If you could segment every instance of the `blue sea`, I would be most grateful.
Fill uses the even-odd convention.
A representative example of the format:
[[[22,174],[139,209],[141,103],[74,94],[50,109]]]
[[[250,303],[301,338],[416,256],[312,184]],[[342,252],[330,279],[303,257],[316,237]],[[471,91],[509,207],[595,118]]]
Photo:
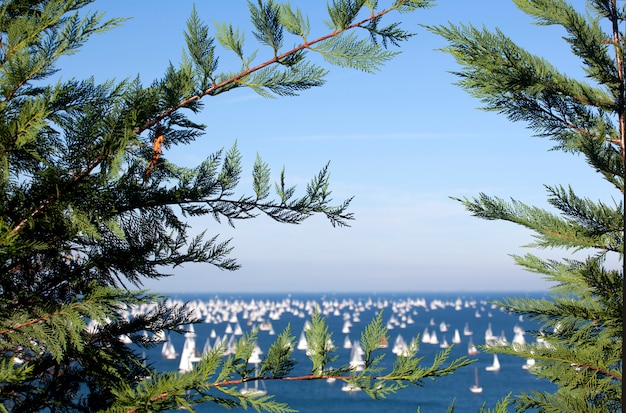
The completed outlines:
[[[339,380],[329,384],[326,380],[299,382],[264,382],[266,390],[278,400],[301,412],[345,413],[350,412],[416,412],[419,406],[422,412],[444,412],[454,399],[456,412],[477,412],[484,403],[489,407],[494,407],[497,401],[510,393],[533,390],[555,390],[553,384],[538,379],[522,367],[526,361],[516,357],[499,355],[500,370],[488,372],[485,368],[493,364],[493,355],[482,352],[476,355],[467,355],[470,338],[474,345],[485,345],[485,334],[488,328],[500,339],[513,340],[515,331],[527,331],[523,336],[527,342],[535,342],[529,331],[539,329],[537,325],[520,317],[503,312],[490,303],[506,296],[541,298],[545,293],[416,293],[274,294],[261,293],[255,294],[169,294],[171,302],[185,302],[197,309],[197,315],[206,322],[194,325],[196,346],[201,353],[208,340],[208,345],[214,345],[215,341],[233,335],[238,325],[244,333],[260,325],[262,320],[271,322],[273,331],[259,330],[258,345],[262,352],[266,351],[279,333],[289,324],[297,340],[314,308],[327,309],[325,315],[339,358],[337,365],[349,362],[351,349],[343,347],[347,336],[349,341],[358,340],[369,321],[379,312],[383,311],[383,320],[388,325],[389,347],[380,351],[385,353],[385,365],[390,368],[396,356],[391,352],[399,336],[407,342],[428,330],[429,335],[436,332],[438,344],[420,343],[418,354],[424,357],[423,366],[429,365],[444,340],[451,344],[457,329],[462,342],[453,345],[451,359],[465,355],[477,361],[471,365],[463,368],[450,375],[433,381],[427,380],[422,387],[409,387],[383,400],[374,400],[362,392],[349,393],[341,390],[343,383]],[[146,357],[159,371],[178,371],[180,359],[165,359],[161,353],[161,346],[146,350]],[[293,374],[310,374],[311,364],[303,350],[293,350],[298,364]],[[180,334],[172,334],[170,338],[177,352],[181,353],[186,338]],[[223,411],[214,405],[200,405],[195,407],[197,412]],[[469,388],[474,384],[476,373],[483,392],[478,394],[470,392]],[[346,319],[352,324],[345,330]]]

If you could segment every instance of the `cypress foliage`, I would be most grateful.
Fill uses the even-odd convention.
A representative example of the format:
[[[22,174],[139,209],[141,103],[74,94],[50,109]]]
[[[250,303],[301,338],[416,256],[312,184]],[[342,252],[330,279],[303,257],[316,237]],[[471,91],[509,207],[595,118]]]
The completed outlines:
[[[77,52],[89,37],[120,25],[124,19],[103,20],[101,14],[81,12],[90,0],[1,0],[0,5],[0,373],[0,411],[27,412],[142,412],[186,408],[205,401],[225,407],[243,406],[270,412],[292,411],[271,396],[241,395],[234,386],[250,380],[285,380],[293,369],[293,338],[288,330],[278,337],[256,375],[247,368],[256,335],[245,336],[238,344],[236,354],[225,358],[220,348],[205,356],[190,373],[157,373],[140,357],[140,349],[155,345],[164,331],[181,332],[184,325],[197,321],[184,308],[159,305],[149,314],[128,318],[124,313],[132,306],[163,301],[163,297],[139,290],[144,279],[168,276],[159,270],[189,262],[207,263],[224,270],[237,270],[238,264],[230,255],[231,243],[216,236],[189,236],[186,216],[207,216],[230,223],[264,214],[281,223],[298,223],[315,214],[325,215],[333,226],[345,226],[354,218],[348,208],[351,200],[335,203],[331,197],[328,166],[323,167],[303,191],[288,184],[284,169],[273,185],[270,167],[259,156],[254,163],[251,194],[245,195],[238,185],[243,174],[241,156],[235,143],[229,150],[218,150],[196,167],[176,165],[166,159],[169,147],[188,144],[201,137],[205,128],[186,115],[203,109],[204,99],[240,87],[249,87],[264,96],[289,96],[323,84],[327,69],[307,60],[308,53],[321,53],[329,62],[371,72],[395,54],[384,47],[398,44],[410,37],[396,22],[381,26],[391,12],[410,12],[430,5],[428,1],[398,0],[381,9],[376,1],[338,1],[328,6],[333,29],[312,39],[308,20],[301,11],[269,0],[249,3],[254,35],[268,59],[256,60],[257,52],[245,53],[243,32],[229,25],[216,25],[214,36],[195,10],[191,13],[184,35],[187,47],[180,64],[170,64],[164,75],[147,86],[137,79],[97,83],[92,79],[47,83],[60,56]],[[317,350],[311,355],[313,370],[306,380],[333,376],[350,381],[377,397],[408,383],[420,385],[423,378],[443,375],[468,362],[464,358],[441,365],[446,352],[432,368],[423,369],[409,356],[388,377],[380,373],[377,357],[368,357],[366,368],[357,374],[348,367],[329,369],[333,349],[326,347],[327,331],[322,318],[314,317],[310,340]],[[216,47],[218,43],[240,59],[241,66],[231,71],[220,68]],[[378,324],[362,340],[371,343],[385,333]],[[299,45],[285,50],[286,36],[295,37]],[[123,344],[122,336],[128,336],[137,346]],[[366,41],[353,32],[365,34]]]
[[[546,186],[548,201],[555,212],[525,204],[517,200],[509,201],[484,194],[458,200],[475,216],[489,220],[505,220],[533,230],[535,241],[530,247],[589,251],[587,258],[566,257],[561,260],[547,260],[532,254],[513,257],[515,262],[528,270],[542,275],[554,285],[550,299],[538,300],[511,297],[497,304],[506,310],[539,321],[543,328],[535,333],[537,344],[486,348],[490,351],[536,359],[533,373],[558,385],[555,393],[531,391],[518,395],[515,401],[516,411],[564,412],[616,412],[622,410],[623,320],[624,270],[605,265],[611,253],[623,262],[624,228],[624,164],[626,125],[624,66],[626,4],[613,0],[588,1],[588,15],[562,0],[513,0],[520,9],[536,19],[537,25],[560,25],[566,32],[564,39],[573,54],[579,58],[586,74],[586,79],[576,79],[558,71],[546,60],[531,54],[517,45],[502,32],[479,29],[471,25],[452,25],[429,28],[449,42],[444,51],[450,53],[463,68],[455,73],[459,78],[458,85],[482,101],[485,109],[503,114],[511,120],[524,122],[541,137],[547,137],[555,142],[555,149],[584,157],[591,168],[612,185],[620,195],[615,200],[595,201],[579,195],[569,186]]]

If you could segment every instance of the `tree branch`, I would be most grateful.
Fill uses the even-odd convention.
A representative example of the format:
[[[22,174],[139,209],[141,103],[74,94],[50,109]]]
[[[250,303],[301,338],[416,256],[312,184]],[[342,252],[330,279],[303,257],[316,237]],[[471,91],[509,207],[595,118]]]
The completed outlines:
[[[32,211],[15,226],[10,232],[8,236],[10,237],[15,235],[22,231],[26,226],[28,220],[42,213],[50,203],[58,199],[74,185],[90,173],[104,161],[109,155],[107,154],[101,154],[93,160],[91,164],[73,177],[72,181],[63,186],[62,188],[53,192],[36,208]]]
[[[345,31],[358,28],[372,20],[379,18],[394,10],[402,4],[399,4],[374,14],[358,22],[352,24],[341,30],[335,30],[312,41],[305,41],[300,45],[292,49],[249,69],[244,71],[210,87],[201,93],[182,100],[179,104],[166,110],[140,127],[133,129],[133,132],[138,135],[147,129],[157,124],[177,111],[202,98],[208,95],[215,95],[221,89],[231,84],[238,82],[242,78],[273,64],[277,63],[293,54],[305,49],[310,49],[315,44],[336,36]],[[65,191],[79,180],[86,176],[106,159],[109,155],[101,155],[94,160],[90,166],[79,173],[70,184],[59,191],[52,193],[34,210],[16,226],[10,231],[10,237],[22,231],[29,220],[43,212],[48,204],[59,198]]]
[[[319,375],[302,375],[298,376],[280,377],[265,376],[253,377],[234,380],[230,380],[214,383],[207,386],[209,387],[215,388],[229,386],[258,381],[307,381],[327,379],[335,379],[347,381],[356,377],[354,376]],[[411,379],[407,377],[368,376],[368,380],[375,380],[396,381],[401,380],[406,381]],[[171,395],[167,391],[160,394],[149,399],[150,402],[154,402],[165,399]],[[134,408],[132,409],[126,410],[126,413],[137,413],[141,408]]]
[[[357,28],[370,21],[381,17],[396,9],[398,7],[390,7],[358,22],[352,24],[341,30],[335,30],[312,41],[306,41],[294,48],[275,57],[237,74],[232,77],[212,86],[201,93],[192,96],[183,100],[177,105],[166,110],[140,127],[134,129],[134,133],[139,134],[160,122],[178,110],[184,108],[188,105],[208,95],[215,95],[221,89],[231,84],[236,83],[241,79],[270,65],[277,63],[298,52],[306,49],[310,49],[312,45],[334,37],[345,31]]]

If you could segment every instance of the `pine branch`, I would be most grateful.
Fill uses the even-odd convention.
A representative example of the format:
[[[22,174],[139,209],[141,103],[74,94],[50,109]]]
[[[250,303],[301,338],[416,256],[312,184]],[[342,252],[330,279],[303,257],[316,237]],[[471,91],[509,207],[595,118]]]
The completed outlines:
[[[405,6],[411,6],[410,1],[398,1],[394,6],[380,11],[360,21],[353,23],[312,40],[306,41],[295,47],[287,51],[277,55],[253,67],[247,69],[229,77],[210,87],[199,93],[181,100],[178,104],[162,112],[142,125],[134,129],[135,134],[139,135],[144,131],[156,125],[157,123],[170,116],[177,111],[184,108],[206,96],[213,96],[218,94],[239,82],[246,77],[267,67],[289,59],[289,57],[306,50],[319,43],[337,36],[346,31],[358,28],[363,28],[369,22],[375,19],[379,19],[383,16],[393,11]]]
[[[46,308],[39,309],[33,308],[29,314],[22,312],[16,314],[17,318],[11,317],[2,323],[11,323],[5,328],[0,329],[0,335],[4,337],[5,345],[15,343],[37,354],[43,351],[50,352],[55,360],[60,361],[70,346],[82,348],[85,344],[79,334],[87,327],[85,318],[103,323],[106,317],[110,318],[116,316],[123,303],[135,303],[152,302],[158,295],[145,295],[141,292],[133,293],[117,289],[97,287],[82,299],[73,302],[55,310],[46,312]]]
[[[485,194],[481,194],[473,200],[453,198],[459,201],[475,216],[489,220],[503,220],[524,226],[536,232],[536,242],[530,245],[542,248],[551,247],[560,247],[577,249],[588,248],[594,248],[607,251],[619,251],[621,247],[617,229],[612,225],[609,231],[606,226],[599,232],[589,227],[587,218],[581,222],[580,211],[576,212],[576,207],[572,203],[580,201],[574,198],[567,199],[564,192],[555,192],[553,188],[547,187],[553,195],[552,202],[572,215],[574,219],[563,218],[540,208],[530,206],[515,200],[508,202],[496,197],[490,197]],[[587,209],[591,206],[606,217],[608,213],[601,203],[599,208],[588,200],[584,200]],[[614,219],[619,219],[619,215],[610,214]],[[609,224],[608,219],[604,223]],[[569,206],[565,202],[570,202]]]
[[[378,21],[383,16],[393,11],[408,8],[426,7],[428,2],[397,1],[393,6],[378,12],[362,20],[348,25],[340,30],[336,30],[310,41],[305,41],[301,44],[287,51],[253,67],[231,76],[208,88],[202,92],[181,100],[176,104],[133,130],[137,136],[147,129],[151,128],[168,118],[176,118],[176,112],[183,108],[193,107],[201,98],[218,94],[241,82],[245,83],[244,79],[272,65],[281,64],[305,50],[313,50],[313,46],[340,35],[347,31],[359,28],[365,28],[368,23],[374,20]],[[43,202],[13,228],[12,233],[17,234],[24,229],[28,221],[42,213],[53,202],[71,188],[73,184],[83,179],[110,158],[112,152],[107,151],[93,158],[90,164],[75,175],[72,182],[65,187],[50,193],[47,199]],[[283,86],[284,79],[276,82],[276,86],[268,85],[276,92],[290,94],[292,91],[319,85],[321,80],[315,79],[306,83],[296,80],[292,86]],[[201,60],[206,63],[211,60],[211,67],[216,67],[216,61],[211,58],[211,44],[203,45],[209,48],[208,54],[204,57],[198,55],[199,46],[193,43],[192,36],[188,36],[187,42],[192,45],[194,59],[197,65]],[[337,218],[341,216],[343,206],[327,214],[333,225],[345,225],[345,217]],[[335,61],[336,63],[349,62],[357,55],[350,55]],[[382,54],[377,64],[381,63],[391,57],[392,54]],[[205,27],[199,27],[199,32],[204,33]],[[171,76],[175,76],[175,72],[170,68]],[[375,66],[367,66],[367,70],[371,70]],[[337,47],[341,42],[330,47]],[[350,45],[354,40],[349,40]],[[209,77],[208,72],[205,77]]]
[[[54,72],[54,64],[61,56],[72,54],[81,47],[92,34],[104,32],[120,25],[125,19],[114,19],[98,24],[102,16],[94,13],[85,16],[79,21],[77,13],[68,17],[64,17],[68,12],[76,9],[74,2],[59,2],[55,6],[47,8],[48,14],[20,22],[25,26],[23,30],[24,36],[17,41],[13,41],[5,50],[3,54],[3,60],[0,64],[4,68],[6,62],[26,48],[40,41],[39,35],[45,34],[47,38],[47,48],[39,51],[37,55],[25,62],[31,65],[25,74],[19,73],[20,81],[16,83],[12,90],[4,93],[6,97],[4,101],[8,102],[14,99],[20,89],[30,82],[44,77]],[[14,73],[9,73],[10,77]]]
[[[534,392],[521,394],[515,404],[516,411],[538,411],[617,412],[622,410],[622,380],[624,299],[624,199],[608,204],[577,196],[571,188],[547,186],[549,203],[558,210],[559,215],[513,200],[509,202],[482,194],[472,200],[458,199],[475,216],[490,220],[503,220],[524,226],[535,233],[536,242],[527,246],[542,248],[564,247],[579,251],[591,248],[596,253],[582,261],[569,257],[561,260],[545,259],[529,254],[523,256],[513,255],[515,262],[526,270],[544,275],[556,296],[540,300],[515,299],[497,305],[513,313],[523,315],[539,322],[543,330],[534,333],[539,344],[534,346],[488,347],[489,351],[537,359],[530,372],[559,386],[554,393]],[[559,0],[513,0],[520,9],[534,18],[539,25],[557,25],[568,34],[563,38],[574,55],[579,58],[586,75],[584,79],[574,79],[557,70],[544,59],[527,52],[500,32],[463,25],[428,28],[450,42],[443,50],[451,54],[463,68],[455,73],[460,79],[457,84],[485,103],[483,109],[500,112],[513,122],[523,121],[540,137],[547,137],[557,142],[555,149],[584,156],[588,164],[624,196],[626,153],[626,86],[624,82],[624,7],[615,1],[588,1],[588,13],[584,15],[567,2]],[[603,266],[609,252],[615,252],[621,262],[619,269],[608,269]]]
[[[109,155],[103,154],[93,159],[90,165],[73,176],[73,179],[63,187],[50,193],[47,198],[43,201],[23,219],[12,228],[8,236],[9,237],[15,236],[25,228],[29,220],[43,213],[47,207],[49,205],[60,198],[63,195],[71,190],[73,186],[86,177],[102,163]]]

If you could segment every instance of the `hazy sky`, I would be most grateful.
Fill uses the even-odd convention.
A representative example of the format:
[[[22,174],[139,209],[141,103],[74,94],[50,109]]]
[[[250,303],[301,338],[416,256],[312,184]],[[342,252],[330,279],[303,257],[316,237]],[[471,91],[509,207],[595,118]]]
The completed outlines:
[[[282,225],[265,218],[236,223],[234,230],[209,218],[192,222],[195,229],[233,239],[234,255],[243,267],[237,272],[222,272],[208,265],[189,265],[172,270],[175,276],[145,285],[154,290],[165,292],[204,291],[208,292],[393,291],[439,291],[542,290],[549,287],[541,277],[516,267],[508,254],[522,254],[532,251],[522,246],[532,241],[531,233],[510,223],[485,221],[472,217],[453,197],[474,196],[481,192],[541,206],[546,206],[544,184],[572,184],[576,191],[593,199],[614,197],[614,191],[578,157],[550,150],[551,141],[534,137],[524,124],[512,124],[500,115],[479,110],[480,103],[453,84],[457,79],[449,72],[459,69],[450,56],[436,49],[446,44],[419,24],[469,23],[499,29],[528,49],[573,74],[580,74],[579,63],[573,59],[559,29],[536,26],[508,0],[447,0],[430,9],[391,17],[403,20],[403,27],[418,34],[402,46],[402,53],[375,75],[332,66],[325,86],[304,92],[299,97],[265,99],[244,88],[204,100],[205,108],[198,120],[208,125],[206,135],[190,146],[165,153],[171,160],[194,166],[214,151],[231,146],[235,139],[244,157],[246,175],[241,188],[250,189],[249,174],[257,151],[271,166],[275,177],[285,165],[288,181],[303,186],[326,162],[331,161],[333,198],[338,202],[354,195],[352,210],[357,217],[350,228],[334,228],[320,217],[312,218],[297,226]],[[122,27],[93,38],[79,54],[62,60],[60,75],[65,78],[94,76],[98,81],[140,76],[146,85],[161,76],[169,61],[179,63],[184,40],[183,33],[193,2],[180,0],[98,0],[90,8],[105,11],[107,17],[132,16]],[[237,0],[196,1],[197,12],[213,28],[213,22],[231,22],[246,32],[246,53],[258,49],[257,61],[268,59],[268,50],[257,44],[251,32],[246,2]],[[325,1],[292,1],[310,14],[313,38],[325,33]],[[228,53],[218,46],[222,71],[238,70]],[[567,256],[567,251],[544,252],[538,255]]]

